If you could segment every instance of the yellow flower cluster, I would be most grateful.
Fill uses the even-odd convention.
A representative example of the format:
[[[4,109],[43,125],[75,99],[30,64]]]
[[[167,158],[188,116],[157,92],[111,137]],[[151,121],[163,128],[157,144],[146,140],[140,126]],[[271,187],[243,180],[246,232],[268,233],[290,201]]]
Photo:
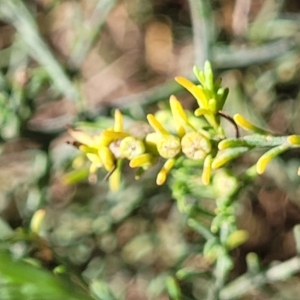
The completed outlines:
[[[144,139],[137,138],[124,131],[123,126],[122,113],[118,110],[115,111],[115,124],[113,129],[108,129],[104,130],[98,135],[91,136],[85,132],[69,128],[70,135],[77,141],[76,145],[86,156],[91,161],[90,170],[90,174],[95,174],[98,168],[103,168],[110,174],[117,172],[118,160],[127,159],[131,168],[140,168],[137,177],[143,172],[156,163],[159,157],[166,160],[158,174],[156,181],[158,185],[162,185],[166,181],[167,175],[179,157],[184,155],[188,158],[196,160],[203,160],[208,157],[211,150],[211,143],[208,135],[198,131],[191,125],[181,104],[175,96],[170,96],[170,105],[177,131],[176,135],[170,133],[158,120],[155,116],[151,114],[147,115],[148,122],[154,131],[146,135]]]
[[[207,186],[210,182],[211,170],[220,167],[256,147],[267,147],[271,148],[257,161],[256,168],[258,174],[262,174],[265,170],[267,165],[272,159],[290,148],[300,147],[300,136],[279,137],[251,123],[238,113],[232,118],[222,111],[229,91],[221,86],[221,79],[215,80],[210,63],[206,61],[203,72],[194,67],[194,73],[199,82],[198,86],[184,77],[176,77],[175,80],[192,94],[196,100],[199,107],[194,111],[194,115],[206,122],[205,128],[194,124],[194,117],[186,113],[181,104],[173,94],[170,98],[169,102],[175,130],[171,132],[154,114],[147,114],[147,120],[153,131],[147,134],[143,138],[135,136],[124,130],[122,113],[118,110],[115,111],[114,122],[114,127],[103,130],[99,135],[90,135],[85,132],[69,128],[69,133],[75,140],[74,145],[82,151],[90,162],[89,173],[93,179],[98,169],[103,168],[107,171],[111,190],[118,190],[120,182],[121,167],[124,160],[129,161],[129,167],[138,169],[136,176],[136,180],[160,159],[164,160],[163,166],[157,174],[156,181],[158,185],[164,184],[170,171],[180,157],[198,161],[202,164],[202,183]],[[220,122],[221,115],[235,126],[236,138],[226,138]],[[254,134],[239,138],[238,126]]]
[[[117,190],[121,163],[117,162],[128,159],[130,168],[138,168],[136,179],[146,170],[157,162],[160,157],[165,161],[155,180],[158,185],[162,185],[166,180],[168,174],[175,164],[178,158],[184,156],[189,159],[195,160],[203,162],[203,169],[202,180],[203,184],[209,184],[210,180],[210,173],[212,161],[212,153],[216,153],[212,145],[212,140],[224,135],[220,126],[218,111],[223,107],[228,91],[221,87],[221,81],[214,81],[210,64],[206,63],[204,73],[195,68],[194,72],[201,84],[197,86],[185,78],[176,76],[175,80],[189,91],[197,100],[199,107],[195,112],[195,116],[202,116],[206,119],[208,129],[196,128],[192,125],[186,113],[178,99],[173,94],[169,101],[176,132],[172,133],[152,114],[147,115],[148,122],[154,131],[146,135],[143,139],[133,136],[124,130],[123,125],[123,116],[119,110],[115,110],[115,123],[113,128],[104,130],[98,135],[92,136],[87,133],[69,128],[69,133],[77,142],[78,147],[86,156],[91,161],[90,170],[90,174],[95,174],[98,168],[104,168],[110,176],[111,187]]]

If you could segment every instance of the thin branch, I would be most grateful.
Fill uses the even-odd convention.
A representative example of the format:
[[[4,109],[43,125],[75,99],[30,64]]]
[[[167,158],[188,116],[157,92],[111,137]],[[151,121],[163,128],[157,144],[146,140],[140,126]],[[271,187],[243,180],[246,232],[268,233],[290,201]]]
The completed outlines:
[[[69,99],[76,101],[79,97],[77,89],[65,74],[62,68],[53,55],[39,34],[37,25],[26,6],[25,6],[21,0],[12,0],[8,1],[0,1],[0,18],[5,20],[14,26],[19,34],[23,42],[28,48],[31,57],[40,63],[47,71],[57,89]]]
[[[227,113],[223,111],[219,111],[217,114],[226,119],[233,125],[235,130],[235,134],[236,138],[239,138],[240,136],[239,129],[236,123],[232,117],[227,114]]]
[[[250,292],[255,288],[259,287],[267,283],[273,283],[277,281],[285,280],[300,271],[300,257],[294,257],[294,258],[279,264],[268,269],[266,272],[260,273],[254,276],[247,274],[241,276],[223,288],[220,293],[219,300],[228,300],[238,298]]]
[[[211,60],[211,43],[213,35],[212,29],[213,27],[211,7],[210,6],[209,1],[205,0],[189,0],[190,13],[193,31],[194,49],[195,53],[195,57],[194,64],[202,68],[206,60]]]

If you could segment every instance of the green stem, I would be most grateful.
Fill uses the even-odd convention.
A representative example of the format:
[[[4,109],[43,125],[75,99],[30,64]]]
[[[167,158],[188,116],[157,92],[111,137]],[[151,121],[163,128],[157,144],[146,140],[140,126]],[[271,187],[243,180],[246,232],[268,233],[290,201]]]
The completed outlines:
[[[205,61],[211,60],[211,44],[213,34],[211,29],[213,28],[212,15],[210,6],[209,1],[201,0],[189,0],[189,5],[190,9],[191,19],[193,30],[193,36],[195,56],[195,65],[200,66],[204,66]]]
[[[253,135],[248,135],[241,138],[229,138],[224,140],[219,143],[219,149],[221,150],[229,148],[240,147],[244,147],[242,146],[249,147],[273,147],[278,146],[283,144],[287,144],[287,140],[288,136],[283,136],[261,135],[255,134]]]
[[[208,228],[207,228],[200,223],[193,219],[188,219],[188,223],[187,221],[188,226],[189,226],[194,229],[200,234],[207,240],[214,238],[216,238],[215,237]]]
[[[250,292],[254,289],[267,283],[273,283],[276,281],[281,281],[285,280],[295,274],[299,272],[300,268],[300,257],[295,257],[278,265],[274,266],[270,268],[265,272],[259,274],[255,276],[251,276],[248,274],[243,275],[238,278],[230,283],[221,290],[219,297],[220,300],[228,300],[238,298]]]

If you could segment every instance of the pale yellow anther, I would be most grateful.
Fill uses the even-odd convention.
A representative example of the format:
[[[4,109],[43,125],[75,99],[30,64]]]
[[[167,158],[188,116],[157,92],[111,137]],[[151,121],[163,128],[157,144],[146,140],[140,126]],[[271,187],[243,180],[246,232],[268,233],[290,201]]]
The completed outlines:
[[[169,135],[169,133],[163,126],[155,117],[154,115],[150,114],[148,114],[147,117],[147,119],[151,127],[158,133],[159,133],[163,135]]]
[[[183,77],[177,76],[179,77],[175,77],[175,80],[181,85],[185,88],[194,96],[198,103],[199,107],[204,108],[208,108],[208,101],[206,96],[204,92],[202,87],[198,86],[197,86],[187,79]]]
[[[88,134],[84,132],[79,130],[75,130],[72,128],[68,128],[68,131],[71,136],[77,141],[80,143],[90,146],[92,146],[94,145],[94,141],[93,137]]]
[[[93,163],[99,167],[102,167],[102,162],[98,154],[99,153],[86,153],[87,158]]]
[[[119,191],[120,187],[121,179],[121,168],[119,167],[117,167],[112,173],[109,177],[108,182],[109,180],[109,185],[110,191],[115,192]]]
[[[154,161],[154,159],[152,155],[148,153],[144,153],[134,158],[130,161],[129,166],[132,168],[142,167],[143,168],[148,168],[153,165]]]
[[[99,148],[98,153],[101,161],[105,169],[109,172],[111,172],[115,167],[115,158],[113,154],[108,147],[105,147],[103,146]]]
[[[300,136],[298,135],[292,135],[287,137],[287,141],[292,145],[300,145]]]
[[[183,137],[186,132],[187,127],[188,128],[192,130],[195,130],[192,125],[191,125],[185,112],[181,104],[178,100],[173,94],[170,98],[170,106],[174,121],[174,122],[178,136],[181,138]]]
[[[235,114],[233,117],[234,120],[236,124],[243,128],[243,129],[261,134],[266,134],[267,132],[267,131],[263,129],[256,126],[247,120],[241,115],[239,114]]]
[[[122,132],[123,130],[123,117],[121,112],[119,112],[121,111],[117,109],[115,110],[114,119],[115,120],[114,127],[114,131],[117,132]]]
[[[238,230],[229,235],[229,236],[226,242],[226,247],[230,250],[234,249],[246,242],[249,238],[249,235],[248,231],[244,230]]]
[[[86,153],[87,158],[91,161],[91,166],[90,164],[89,172],[93,174],[97,172],[98,168],[101,168],[103,165],[101,160],[98,154],[90,153]]]
[[[211,173],[212,155],[207,155],[204,161],[203,168],[202,177],[201,177],[203,185],[210,185]]]
[[[79,145],[79,150],[85,153],[97,153],[97,149],[96,148],[87,146],[82,144],[83,145]]]
[[[43,224],[46,214],[46,210],[44,209],[40,209],[36,211],[33,216],[30,223],[30,227],[31,231],[37,234],[39,234],[41,230],[41,228]]]
[[[190,125],[186,114],[181,104],[178,100],[174,95],[171,95],[169,100],[170,106],[174,120],[178,122],[178,120],[181,124]]]
[[[263,154],[259,159],[256,164],[256,169],[258,174],[263,174],[267,166],[271,160],[285,151],[291,147],[287,144],[282,144],[282,145],[275,147]]]
[[[180,76],[176,76],[175,79],[176,83],[177,82],[189,91],[191,91],[194,85],[191,81],[185,78]]]
[[[96,137],[95,138],[95,143],[97,146],[98,147],[105,146],[107,147],[114,141],[125,138],[125,137],[129,136],[129,134],[125,132],[116,132],[112,130],[104,130]]]
[[[157,185],[161,185],[165,183],[168,174],[173,167],[175,163],[176,160],[174,159],[168,159],[164,164],[162,168],[158,174],[156,180]]]

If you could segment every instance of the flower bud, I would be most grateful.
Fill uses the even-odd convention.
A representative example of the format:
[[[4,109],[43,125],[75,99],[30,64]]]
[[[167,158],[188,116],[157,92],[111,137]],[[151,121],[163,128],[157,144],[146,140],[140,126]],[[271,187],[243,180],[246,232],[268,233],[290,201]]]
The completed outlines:
[[[203,136],[203,135],[198,132],[190,132],[186,134],[185,135],[181,141],[182,152],[189,158],[195,160],[201,160],[205,158],[208,153],[210,153],[211,149],[211,145],[210,141]]]
[[[121,155],[126,158],[130,160],[140,155],[145,152],[145,147],[142,141],[134,137],[130,136],[123,139],[122,140],[120,144],[120,147]]]
[[[137,156],[130,161],[129,166],[132,168],[142,167],[142,168],[146,169],[150,167],[155,163],[155,159],[151,154],[147,153],[144,153],[138,156]]]
[[[167,176],[170,171],[174,165],[175,163],[175,159],[168,159],[165,163],[160,171],[157,176],[156,181],[157,185],[163,185],[165,182],[167,178]]]
[[[179,154],[181,150],[180,139],[177,137],[172,135],[168,135],[166,136],[162,136],[158,142],[157,143],[157,149],[160,156],[166,159],[173,158],[178,154]]]
[[[108,147],[106,147],[102,146],[98,151],[99,156],[105,169],[109,172],[111,172],[115,167],[115,158],[113,154]]]

